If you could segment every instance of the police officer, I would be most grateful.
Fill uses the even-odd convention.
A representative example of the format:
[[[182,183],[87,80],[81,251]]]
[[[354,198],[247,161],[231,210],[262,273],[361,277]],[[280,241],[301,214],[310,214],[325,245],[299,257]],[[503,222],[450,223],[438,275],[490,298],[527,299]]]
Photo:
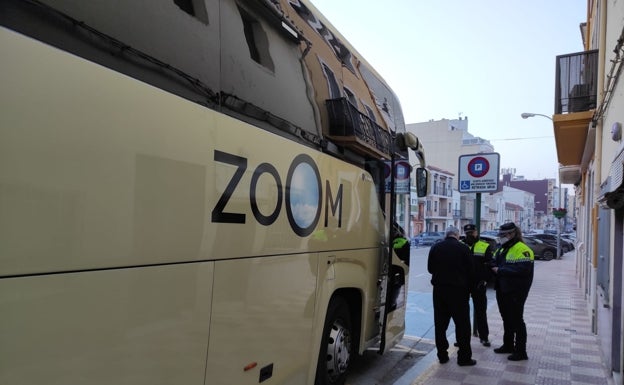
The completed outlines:
[[[452,226],[446,229],[444,240],[433,245],[429,251],[428,260],[428,270],[432,276],[435,335],[435,340],[439,362],[444,363],[449,362],[448,349],[449,345],[446,334],[451,317],[455,325],[455,331],[458,348],[457,363],[461,366],[471,366],[476,364],[476,360],[472,359],[472,352],[470,344],[470,307],[469,302],[470,288],[474,280],[474,267],[470,250],[467,246],[459,241],[459,229]]]
[[[411,246],[410,242],[405,235],[405,233],[402,227],[395,222],[392,232],[393,244],[393,248],[398,257],[407,265],[409,266],[410,260],[410,250]]]
[[[401,289],[405,290],[405,271],[402,267],[392,264],[390,270],[389,306],[388,311],[393,311],[399,306]],[[406,236],[402,227],[395,222],[392,229],[393,249],[399,259],[401,259],[408,267],[410,262],[410,243]]]
[[[534,253],[523,241],[521,231],[514,223],[506,223],[500,226],[498,235],[501,239],[501,245],[494,254],[496,266],[491,269],[496,275],[496,297],[504,328],[503,345],[493,351],[497,353],[511,353],[507,359],[514,361],[527,360],[528,356],[526,351],[527,335],[526,325],[523,319],[524,307],[534,277]]]
[[[489,341],[489,330],[487,318],[487,283],[492,278],[493,252],[491,245],[480,238],[475,224],[468,224],[464,226],[465,242],[469,246],[472,253],[475,270],[475,283],[471,289],[471,295],[473,303],[475,329],[476,329],[482,345],[488,347],[491,345]]]

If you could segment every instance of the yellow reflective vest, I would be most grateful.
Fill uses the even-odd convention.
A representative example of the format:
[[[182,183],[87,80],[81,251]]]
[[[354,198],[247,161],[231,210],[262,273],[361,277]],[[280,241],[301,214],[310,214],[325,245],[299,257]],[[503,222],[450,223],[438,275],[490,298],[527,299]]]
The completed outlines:
[[[479,240],[473,245],[472,250],[474,255],[477,256],[485,256],[486,251],[487,249],[490,245],[489,243],[481,240]]]
[[[534,261],[534,254],[531,248],[522,242],[518,242],[512,246],[508,251],[505,257],[507,263],[532,262]]]

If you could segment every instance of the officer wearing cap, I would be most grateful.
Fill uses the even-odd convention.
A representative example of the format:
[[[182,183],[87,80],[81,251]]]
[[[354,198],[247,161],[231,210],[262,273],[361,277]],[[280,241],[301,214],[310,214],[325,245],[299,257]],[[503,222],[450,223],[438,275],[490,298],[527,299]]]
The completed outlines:
[[[491,279],[493,274],[491,270],[493,263],[493,251],[491,245],[487,242],[481,240],[475,224],[468,224],[464,226],[465,242],[469,247],[472,253],[476,279],[475,283],[471,289],[471,295],[473,303],[474,313],[474,326],[482,345],[488,347],[491,345],[489,341],[489,330],[487,318],[487,282]]]
[[[452,318],[455,325],[455,331],[458,348],[457,363],[461,366],[471,366],[476,364],[476,360],[472,359],[472,352],[470,344],[470,306],[469,301],[470,289],[474,281],[474,267],[470,250],[467,246],[459,241],[460,229],[451,226],[446,229],[444,240],[433,245],[429,251],[428,260],[428,270],[432,276],[435,337],[435,341],[439,363],[445,363],[449,361],[448,351],[449,345],[446,335],[447,329]]]
[[[532,250],[523,242],[521,230],[511,221],[500,226],[498,235],[501,239],[501,245],[494,254],[496,265],[492,270],[496,276],[496,281],[495,285],[497,302],[503,322],[504,333],[503,338],[503,345],[493,351],[497,353],[512,353],[507,358],[512,361],[527,360],[528,356],[526,350],[527,334],[526,325],[523,319],[524,307],[533,280],[534,270],[534,255]]]

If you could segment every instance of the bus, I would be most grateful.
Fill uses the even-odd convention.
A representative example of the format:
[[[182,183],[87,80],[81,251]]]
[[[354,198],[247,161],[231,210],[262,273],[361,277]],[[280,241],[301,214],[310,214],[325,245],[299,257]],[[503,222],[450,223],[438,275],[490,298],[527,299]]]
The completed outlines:
[[[404,336],[408,263],[392,251],[392,230],[401,201],[411,190],[424,197],[428,184],[424,151],[417,137],[406,132],[399,101],[385,81],[310,3],[299,0],[0,0],[0,100],[0,384],[212,384],[344,384],[351,362],[366,350],[387,351]],[[403,168],[412,152],[418,161]]]

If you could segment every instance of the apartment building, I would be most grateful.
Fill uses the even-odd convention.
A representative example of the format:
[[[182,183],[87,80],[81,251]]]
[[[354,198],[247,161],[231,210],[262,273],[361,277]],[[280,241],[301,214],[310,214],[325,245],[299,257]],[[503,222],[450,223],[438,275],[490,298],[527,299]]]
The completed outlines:
[[[622,125],[624,121],[624,83],[622,79],[624,54],[624,1],[587,0],[587,20],[580,20],[580,31],[585,51],[556,56],[554,111],[552,117],[561,183],[575,185],[574,211],[576,215],[577,243],[576,253],[579,284],[584,290],[588,313],[592,318],[592,331],[597,334],[601,342],[602,358],[612,373],[614,383],[621,384],[623,380],[624,356],[624,289],[623,284],[624,234],[624,143],[622,139]]]

